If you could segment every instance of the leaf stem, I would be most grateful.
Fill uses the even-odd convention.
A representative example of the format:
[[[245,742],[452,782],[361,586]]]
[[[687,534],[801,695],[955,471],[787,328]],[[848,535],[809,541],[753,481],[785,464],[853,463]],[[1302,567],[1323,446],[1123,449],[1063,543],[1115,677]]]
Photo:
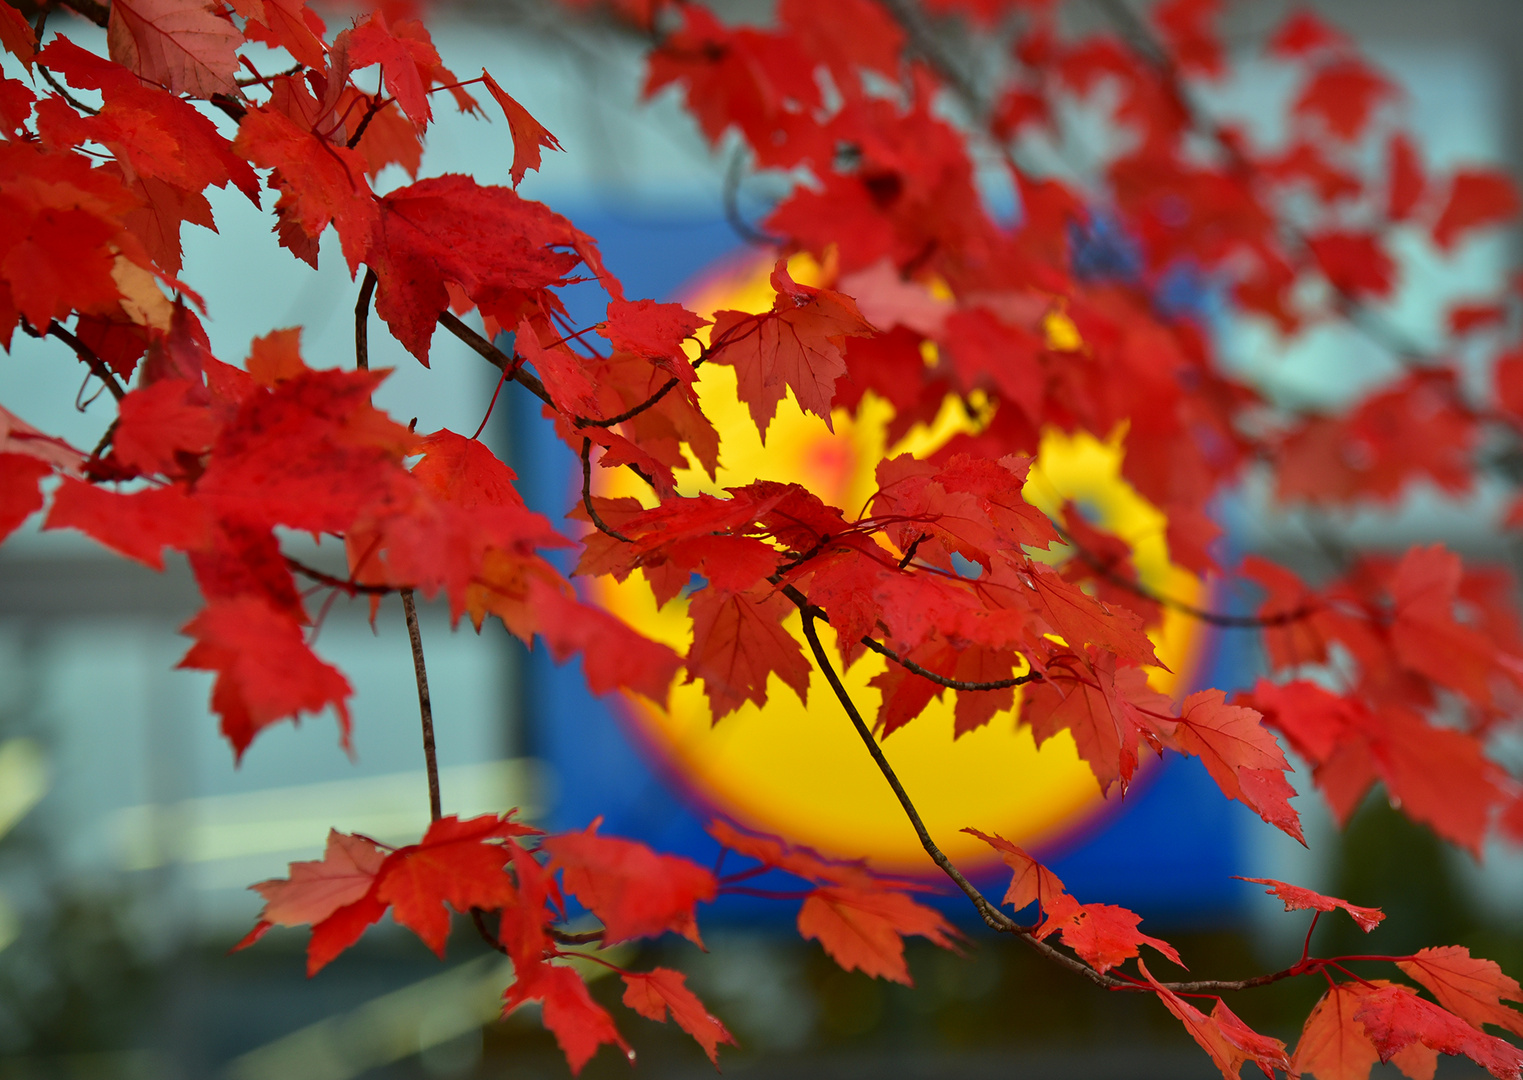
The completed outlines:
[[[979,682],[964,681],[940,675],[894,652],[871,637],[863,636],[860,640],[866,647],[914,673],[940,686],[960,691],[985,691],[1002,689],[1044,680],[1044,674],[1033,669],[1022,675],[1004,679]]]
[[[355,309],[355,329],[356,367],[367,371],[369,367],[368,338],[368,321],[372,296],[378,282],[374,269],[367,265]]]
[[[320,584],[342,591],[351,596],[358,594],[381,596],[397,591],[395,587],[387,585],[361,584],[351,579],[340,578],[309,566],[290,556],[284,556],[284,562],[289,569]]]
[[[403,588],[401,595],[410,641],[419,701],[423,743],[429,787],[431,820],[437,822],[442,816],[442,809],[431,704],[420,629],[417,617],[414,593],[411,588]]]
[[[23,319],[20,324],[22,328],[29,336],[40,339],[47,336],[52,336],[63,342],[73,350],[79,360],[85,363],[118,403],[126,396],[126,392],[102,359],[78,338],[55,321],[51,321],[46,331],[39,332]]]
[[[591,466],[590,459],[591,439],[584,437],[580,455],[582,470],[582,499],[584,507],[593,525],[601,532],[617,540],[627,543],[632,543],[630,538],[609,526],[601,517],[594,505],[591,494]]]
[[[1255,629],[1276,627],[1303,620],[1321,610],[1321,605],[1303,604],[1290,610],[1263,615],[1239,615],[1203,609],[1172,597],[1153,592],[1138,581],[1117,572],[1111,564],[1101,559],[1082,545],[1058,521],[1052,521],[1052,525],[1063,541],[1074,549],[1075,554],[1105,580],[1142,598],[1219,628]]]

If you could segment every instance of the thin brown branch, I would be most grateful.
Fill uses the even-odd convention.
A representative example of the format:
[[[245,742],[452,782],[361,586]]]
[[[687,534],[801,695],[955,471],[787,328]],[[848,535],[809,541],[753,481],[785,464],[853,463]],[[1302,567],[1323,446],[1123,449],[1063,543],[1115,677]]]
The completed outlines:
[[[478,934],[484,942],[501,954],[508,955],[508,950],[486,926],[484,914],[481,908],[471,907],[470,914],[473,924]]]
[[[105,363],[98,355],[75,336],[55,321],[51,322],[46,332],[40,332],[23,320],[20,324],[24,332],[37,339],[47,336],[52,336],[68,345],[75,353],[78,359],[85,363],[111,394],[116,401],[120,402],[125,397],[126,392]]]
[[[784,239],[770,234],[750,224],[741,213],[739,205],[739,190],[744,166],[745,144],[737,144],[728,164],[722,190],[722,203],[726,221],[741,240],[755,246],[769,248],[779,248],[785,243]]]
[[[576,933],[564,931],[554,928],[550,928],[549,933],[550,937],[559,944],[576,945],[599,943],[603,940],[605,930],[599,930]]]
[[[1149,986],[1095,971],[1081,960],[1062,951],[1015,922],[981,893],[961,872],[935,843],[917,810],[837,673],[819,637],[815,623],[821,616],[819,609],[806,602],[801,607],[803,632],[818,665],[880,771],[898,799],[926,852],[972,903],[986,924],[995,931],[1013,934],[1046,957],[1103,988],[1136,992],[1152,990]],[[1308,968],[1299,963],[1281,971],[1241,980],[1205,980],[1160,984],[1177,993],[1214,993],[1240,990],[1269,984],[1305,972]]]
[[[431,820],[437,822],[442,816],[442,810],[431,703],[422,643],[413,590],[406,588],[401,590],[401,594],[412,653],[419,702],[424,752],[428,779]]]
[[[235,79],[235,83],[241,88],[256,85],[265,87],[276,78],[297,75],[306,69],[306,65],[299,62],[284,70],[273,75],[266,76],[258,72],[247,58],[240,55],[239,60],[253,72],[253,77]]]
[[[113,443],[114,437],[120,422],[120,417],[113,419],[89,456],[89,461],[98,462]]]
[[[62,0],[62,6],[67,7],[91,22],[103,28],[109,27],[110,13],[109,5],[101,0]]]
[[[347,148],[354,149],[359,143],[368,127],[378,113],[394,99],[387,99],[378,93],[375,98],[371,99],[366,112],[356,129],[347,142]]]
[[[613,538],[626,543],[632,542],[629,538],[605,523],[594,506],[591,493],[591,469],[590,456],[591,440],[584,437],[580,457],[582,469],[582,499],[584,507],[593,525],[601,532]]]
[[[1042,673],[1033,670],[1022,675],[1005,679],[977,682],[960,680],[941,675],[903,657],[866,635],[859,640],[871,650],[914,673],[940,686],[959,691],[988,691],[1008,688],[1044,680]]]
[[[292,571],[320,584],[342,591],[351,596],[362,594],[376,596],[387,595],[398,590],[393,586],[358,583],[351,579],[340,578],[309,566],[290,556],[284,556],[284,563]]]
[[[539,398],[543,403],[554,408],[554,403],[541,381],[531,373],[523,370],[521,361],[518,357],[505,354],[484,337],[475,331],[446,309],[439,316],[439,324],[480,355]]]
[[[1082,545],[1058,521],[1051,524],[1064,542],[1074,549],[1075,554],[1099,576],[1111,583],[1155,604],[1174,610],[1208,624],[1223,628],[1254,629],[1279,627],[1308,618],[1322,609],[1319,605],[1305,604],[1289,610],[1263,615],[1242,615],[1212,611],[1195,606],[1173,597],[1154,592],[1139,582],[1116,571],[1113,565],[1097,556]]]
[[[70,105],[80,111],[93,116],[98,114],[99,110],[84,103],[73,96],[66,87],[61,84],[44,64],[37,61],[34,65],[36,69],[56,92]]]
[[[355,308],[355,327],[356,365],[358,369],[369,369],[368,338],[368,321],[372,296],[378,280],[373,268],[367,266]]]
[[[813,605],[801,608],[803,630],[816,662],[880,770],[894,792],[915,830],[923,847],[935,862],[970,900],[988,925],[997,931],[1010,932],[1016,928],[1013,921],[989,901],[957,868],[934,842],[914,805],[840,679],[819,637],[816,624],[819,617]]]
[[[941,41],[922,9],[912,0],[879,0],[879,4],[903,30],[913,50],[948,83],[975,117],[982,117],[988,112],[988,103],[975,82]]]

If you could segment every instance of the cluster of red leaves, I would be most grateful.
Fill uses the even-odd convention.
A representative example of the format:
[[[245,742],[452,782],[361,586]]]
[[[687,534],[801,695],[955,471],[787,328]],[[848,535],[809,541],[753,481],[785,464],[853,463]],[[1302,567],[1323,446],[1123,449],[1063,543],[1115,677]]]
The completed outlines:
[[[606,1011],[591,998],[582,977],[563,961],[576,953],[560,950],[554,930],[566,917],[565,895],[573,897],[603,922],[603,945],[675,931],[699,944],[695,907],[717,895],[714,875],[687,860],[655,853],[641,844],[588,832],[548,836],[512,820],[512,812],[461,821],[450,815],[434,822],[419,842],[392,850],[363,836],[330,832],[323,860],[291,864],[289,877],[254,885],[266,902],[258,923],[238,947],[253,944],[273,926],[312,926],[307,952],[308,975],[315,974],[388,912],[443,958],[450,925],[450,909],[477,919],[495,912],[499,922],[494,944],[513,961],[515,978],[505,994],[505,1014],[530,1001],[541,1003],[544,1023],[554,1033],[575,1074],[607,1042],[635,1057]],[[658,968],[645,972],[618,971],[626,985],[623,1004],[650,1020],[665,1021],[667,1014],[696,1039],[717,1065],[717,1046],[735,1041],[673,970]],[[530,837],[539,840],[535,849],[523,846]]]
[[[724,849],[756,861],[758,866],[722,879],[727,886],[774,869],[811,883],[812,889],[804,896],[797,920],[798,931],[807,940],[816,940],[845,971],[860,970],[868,975],[913,985],[904,957],[903,936],[912,934],[924,937],[943,948],[954,948],[957,932],[937,911],[913,900],[909,893],[926,889],[923,884],[878,876],[860,864],[830,860],[774,837],[749,835],[722,821],[712,822],[709,831]]]
[[[1495,410],[1471,403],[1452,364],[1415,369],[1338,417],[1297,414],[1220,369],[1204,316],[1177,301],[1177,281],[1194,275],[1285,334],[1395,295],[1394,230],[1420,231],[1443,253],[1518,210],[1511,182],[1481,168],[1433,177],[1393,118],[1398,92],[1344,36],[1307,13],[1292,14],[1264,47],[1299,78],[1282,144],[1195,113],[1192,91],[1226,75],[1215,0],[1165,0],[1123,33],[1068,34],[1050,0],[931,0],[921,15],[967,21],[999,46],[992,86],[970,89],[896,3],[782,0],[773,26],[730,26],[695,2],[615,0],[613,10],[652,37],[646,92],[679,91],[712,144],[738,133],[757,165],[799,179],[764,221],[784,256],[810,252],[827,271],[820,285],[798,284],[778,260],[771,310],[699,316],[678,305],[626,299],[590,236],[514,188],[558,141],[487,73],[462,84],[418,21],[372,13],[333,34],[302,0],[113,0],[103,58],[56,34],[44,47],[15,6],[0,2],[0,45],[59,92],[0,78],[0,345],[21,330],[65,343],[118,398],[117,418],[88,457],[0,409],[0,539],[37,511],[155,568],[166,548],[185,553],[206,599],[184,665],[216,672],[212,703],[237,754],[269,723],[333,706],[347,733],[349,682],[307,646],[308,614],[292,570],[354,595],[414,589],[583,661],[590,687],[664,698],[679,670],[702,682],[716,719],[767,696],[772,675],[804,697],[812,667],[787,621],[829,622],[842,663],[883,653],[876,727],[885,738],[952,689],[959,735],[1015,707],[1040,742],[1069,731],[1103,790],[1125,791],[1144,748],[1198,756],[1223,793],[1300,839],[1279,731],[1345,819],[1377,779],[1413,818],[1477,852],[1494,827],[1523,838],[1521,785],[1486,753],[1486,739],[1515,718],[1523,684],[1523,639],[1500,578],[1433,547],[1356,563],[1317,588],[1262,560],[1244,567],[1269,592],[1261,616],[1270,661],[1297,681],[1263,683],[1236,703],[1209,689],[1176,704],[1147,686],[1159,602],[1129,578],[1126,545],[1065,511],[1062,534],[1022,496],[1028,467],[1045,430],[1125,435],[1124,478],[1167,515],[1170,557],[1198,574],[1218,572],[1207,503],[1262,461],[1286,501],[1391,503],[1418,481],[1466,494],[1484,441],[1523,432],[1523,360],[1498,364]],[[580,574],[644,577],[663,605],[684,593],[693,641],[682,657],[579,599],[540,551],[566,542],[517,495],[514,474],[478,442],[444,431],[418,436],[370,405],[381,373],[309,370],[291,330],[258,339],[242,369],[213,358],[182,269],[181,226],[215,227],[206,188],[232,185],[255,203],[272,191],[277,242],[313,265],[328,227],[387,329],[423,364],[442,324],[535,394],[583,467],[629,468],[651,487],[647,500],[584,498]],[[701,868],[591,833],[541,838],[505,818],[443,819],[419,843],[389,853],[364,838],[333,836],[326,857],[265,886],[265,923],[311,923],[314,971],[387,912],[441,950],[454,909],[499,914],[497,941],[518,970],[506,1004],[538,1000],[575,1069],[620,1035],[555,947],[566,893],[601,918],[603,943],[674,931],[698,940],[692,907],[720,886]],[[957,399],[976,423],[929,456],[884,459],[868,506],[849,514],[800,486],[763,480],[713,496],[679,493],[678,472],[717,469],[722,443],[694,388],[706,364],[729,366],[761,437],[787,397],[823,421],[886,400],[892,440]],[[1518,1076],[1516,1053],[1477,1025],[1515,1025],[1516,983],[1451,948],[1400,959],[1439,1005],[1402,986],[1339,983],[1313,1016],[1296,1060],[1342,1079],[1370,1052],[1422,1072],[1434,1052],[1468,1054],[1500,1076]],[[1093,975],[1157,993],[1230,1077],[1246,1062],[1293,1071],[1281,1044],[1252,1032],[1220,1003],[1208,1017],[1142,966],[1141,944],[1178,958],[1122,908],[1077,902],[1019,847],[988,840],[1017,873],[1005,901],[1042,908],[1032,942],[1061,941]],[[810,883],[798,927],[845,967],[907,982],[902,935],[952,944],[950,927],[903,883],[716,825],[725,846]],[[514,145],[509,188],[457,175],[416,178],[437,92],[471,112],[478,83],[504,113]],[[1109,206],[1019,164],[1026,139],[1063,144],[1073,108],[1099,110],[1120,136],[1094,179]],[[647,1017],[674,1016],[712,1055],[728,1036],[670,971],[625,974],[625,1003]],[[279,528],[341,541],[347,573],[327,576],[284,555]],[[970,146],[996,149],[1019,206],[1014,225],[983,197]],[[557,290],[590,275],[610,299],[596,327],[572,326]],[[1450,313],[1455,335],[1495,332],[1516,298],[1485,296]],[[247,40],[287,52],[295,67],[266,77],[238,49]],[[1054,567],[1031,556],[1063,537],[1085,556]],[[1295,906],[1358,908],[1275,884]],[[414,180],[381,196],[371,184],[392,164]],[[512,329],[512,356],[489,342]],[[458,321],[476,311],[485,339]]]

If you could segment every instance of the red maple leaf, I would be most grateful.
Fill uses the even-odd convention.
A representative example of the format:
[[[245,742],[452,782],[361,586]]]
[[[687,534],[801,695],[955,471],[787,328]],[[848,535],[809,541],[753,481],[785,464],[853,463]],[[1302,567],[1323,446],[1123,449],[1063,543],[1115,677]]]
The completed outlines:
[[[281,242],[315,267],[317,240],[330,223],[336,226],[342,242],[344,254],[352,272],[366,256],[366,243],[380,211],[365,179],[366,161],[357,151],[329,141],[271,104],[250,110],[241,122],[233,150],[255,164],[275,170],[268,182],[281,192],[275,207],[282,227]]]
[[[554,1034],[567,1060],[573,1075],[577,1075],[604,1043],[618,1045],[632,1064],[636,1055],[619,1033],[605,1010],[592,1000],[581,977],[570,968],[539,963],[527,972],[521,972],[505,993],[504,1015],[529,1001],[541,1001],[543,1022]]]
[[[325,29],[322,19],[306,6],[305,0],[232,0],[232,6],[246,21],[244,32],[247,38],[287,50],[298,63],[321,69],[325,62],[325,51],[322,40]]]
[[[503,110],[508,121],[514,146],[514,158],[509,172],[515,189],[527,171],[540,169],[542,147],[558,151],[562,149],[557,139],[516,100],[506,93],[484,69],[482,79],[489,92]]]
[[[269,880],[252,886],[266,901],[259,921],[281,926],[315,925],[322,922],[339,909],[354,903],[370,892],[377,874],[386,858],[386,853],[366,838],[330,830],[324,856],[321,860],[290,863],[288,878]]]
[[[1225,704],[1225,695],[1217,689],[1194,693],[1184,701],[1178,722],[1172,729],[1173,739],[1181,751],[1201,758],[1203,764],[1226,796],[1243,802],[1267,821],[1298,840],[1303,840],[1299,817],[1286,801],[1297,794],[1283,776],[1291,768],[1273,734],[1261,723],[1261,714],[1250,708]]]
[[[707,830],[723,847],[755,860],[768,867],[775,867],[812,882],[824,882],[866,889],[881,887],[881,882],[859,862],[845,862],[827,859],[808,849],[787,843],[776,837],[755,835],[743,832],[726,822],[716,819],[708,823]]]
[[[1141,933],[1137,928],[1142,918],[1132,911],[1110,904],[1087,904],[1079,906],[1056,927],[1049,918],[1038,933],[1060,931],[1064,942],[1097,971],[1103,973],[1129,959],[1140,955],[1140,946],[1145,944],[1161,953],[1177,965],[1184,966],[1176,950],[1166,942]]]
[[[1140,957],[1138,967],[1165,1006],[1185,1027],[1187,1031],[1207,1053],[1222,1072],[1225,1080],[1237,1080],[1243,1064],[1250,1060],[1256,1061],[1268,1076],[1273,1068],[1288,1069],[1289,1065],[1283,1042],[1254,1033],[1219,1000],[1209,1017],[1155,980]]]
[[[452,281],[485,313],[512,327],[522,319],[525,301],[538,298],[545,288],[564,283],[575,266],[582,261],[615,293],[619,285],[604,271],[595,242],[541,204],[520,198],[511,188],[481,185],[467,177],[454,174],[428,179],[391,192],[381,200],[365,259],[378,275],[376,310],[407,349],[425,363],[436,320],[451,302],[445,284]]]
[[[516,897],[504,868],[510,856],[510,850],[491,841],[510,835],[534,831],[488,814],[461,822],[451,814],[432,823],[419,844],[401,848],[388,856],[376,879],[374,897],[389,906],[396,921],[412,929],[442,959],[449,926],[447,904],[462,913],[477,907],[490,910],[510,905]]]
[[[1520,203],[1516,187],[1508,175],[1493,170],[1467,169],[1457,171],[1452,179],[1447,203],[1434,225],[1432,234],[1435,242],[1445,252],[1451,251],[1462,236],[1476,229],[1489,227],[1510,221],[1518,214]]]
[[[1067,892],[1057,876],[1030,856],[1022,849],[997,835],[992,837],[970,827],[962,830],[975,836],[994,847],[1002,859],[1013,871],[1012,879],[1001,902],[1010,905],[1018,912],[1034,902],[1039,904],[1046,922],[1059,924],[1068,919],[1078,910],[1079,905]]]
[[[1502,1039],[1484,1034],[1460,1018],[1421,998],[1409,986],[1389,985],[1364,995],[1354,1017],[1362,1024],[1383,1061],[1388,1061],[1403,1050],[1417,1043],[1444,1054],[1467,1056],[1500,1080],[1517,1080],[1523,1071],[1523,1052]]]
[[[113,453],[122,464],[141,473],[173,475],[184,471],[187,460],[193,461],[209,450],[220,427],[208,407],[205,388],[187,379],[169,378],[132,391],[120,402],[117,425],[112,442]]]
[[[1386,214],[1392,222],[1399,222],[1409,219],[1427,192],[1427,178],[1417,149],[1403,132],[1392,136],[1389,146],[1389,185]]]
[[[903,935],[914,934],[927,938],[943,948],[954,948],[955,931],[937,911],[916,902],[902,892],[878,889],[872,890],[851,886],[827,886],[816,889],[805,899],[798,916],[798,931],[807,940],[819,940],[827,953],[846,971],[862,970],[865,974],[913,985],[903,954]]]
[[[1330,232],[1307,238],[1307,245],[1335,289],[1349,296],[1384,298],[1390,295],[1395,283],[1396,265],[1375,235],[1347,232]]]
[[[344,50],[352,70],[359,70],[374,64],[381,65],[385,87],[420,132],[433,119],[426,88],[426,79],[440,64],[439,55],[424,31],[421,37],[394,33],[382,12],[377,12],[345,32],[335,42],[334,49]]]
[[[8,4],[0,5],[0,44],[9,52],[16,56],[30,73],[38,39],[31,25],[18,9]]]
[[[241,96],[233,77],[239,66],[235,51],[244,38],[228,19],[220,18],[203,0],[125,0],[111,5],[107,39],[111,58],[147,80],[162,84],[175,94],[187,93],[204,98],[223,93],[235,98]]]
[[[656,853],[641,843],[597,835],[595,822],[586,832],[547,836],[540,848],[550,854],[550,868],[563,871],[564,888],[597,915],[604,925],[604,945],[611,945],[637,937],[658,936],[669,930],[683,935],[701,946],[695,912],[696,903],[712,901],[717,894],[717,882],[709,871],[685,859]]]
[[[39,486],[40,481],[53,473],[53,466],[44,460],[30,455],[0,452],[0,541],[8,536],[34,512],[44,506],[44,498]]]
[[[1347,36],[1311,11],[1300,9],[1291,12],[1269,40],[1269,49],[1272,55],[1284,58],[1300,58],[1319,50],[1344,48],[1351,44]]]
[[[746,403],[763,439],[778,404],[791,389],[800,408],[820,416],[830,429],[830,410],[837,380],[847,371],[842,349],[846,338],[874,334],[851,298],[829,289],[798,285],[788,274],[786,261],[778,260],[770,281],[777,294],[772,311],[759,316],[737,311],[718,311],[714,317],[709,360],[736,368],[739,398]]]
[[[300,623],[255,595],[214,600],[181,630],[197,640],[178,666],[218,672],[211,698],[212,709],[222,717],[221,728],[240,759],[259,730],[275,722],[332,705],[338,714],[342,744],[349,745],[350,723],[347,701],[352,691],[348,680],[337,669],[319,659],[304,642]]]
[[[1361,61],[1351,58],[1341,58],[1324,65],[1308,81],[1292,108],[1297,116],[1318,118],[1329,133],[1345,141],[1354,141],[1364,133],[1376,108],[1395,93],[1394,87],[1385,78]]]
[[[1371,1068],[1380,1057],[1362,1024],[1354,1018],[1369,988],[1353,983],[1343,983],[1331,986],[1313,1008],[1306,1021],[1291,1061],[1291,1073],[1313,1074],[1320,1080],[1367,1080]]]
[[[1389,587],[1396,611],[1390,634],[1397,654],[1405,665],[1481,703],[1492,699],[1492,680],[1498,669],[1497,649],[1488,636],[1455,620],[1454,612],[1462,571],[1459,558],[1439,545],[1410,549],[1393,570]]]
[[[177,485],[122,494],[65,477],[55,495],[44,529],[76,528],[110,547],[157,570],[163,570],[162,548],[169,547],[184,551],[201,546],[209,537],[209,524],[205,508]]]
[[[615,299],[609,302],[604,323],[598,330],[618,350],[646,357],[659,367],[686,383],[694,382],[696,375],[683,347],[684,343],[694,339],[695,332],[710,322],[675,303],[659,303],[649,300],[631,302]]]
[[[678,972],[659,967],[643,973],[626,972],[621,975],[627,987],[622,999],[625,1005],[648,1019],[665,1022],[669,1010],[672,1019],[701,1045],[711,1061],[717,1066],[718,1048],[721,1044],[735,1045],[735,1039],[720,1021],[710,1014],[695,994],[685,986],[686,976]]]
[[[1397,962],[1398,967],[1429,990],[1443,1007],[1478,1028],[1488,1023],[1500,1026],[1516,1035],[1523,1035],[1523,1017],[1517,1009],[1502,1004],[1503,999],[1523,1003],[1523,990],[1517,981],[1505,975],[1496,963],[1470,955],[1469,950],[1461,945],[1435,948],[1425,948],[1408,958]]]
[[[795,611],[788,599],[764,586],[732,594],[715,588],[702,589],[690,600],[689,615],[693,623],[694,640],[686,660],[689,682],[702,679],[714,718],[720,719],[749,701],[759,706],[766,704],[769,676],[775,674],[803,700],[807,698],[811,668],[797,640],[781,624]]]
[[[1243,880],[1269,886],[1266,892],[1284,901],[1286,911],[1309,909],[1324,912],[1342,909],[1366,932],[1373,930],[1386,916],[1380,909],[1355,906],[1343,900],[1322,895],[1311,890],[1270,879],[1244,877]]]

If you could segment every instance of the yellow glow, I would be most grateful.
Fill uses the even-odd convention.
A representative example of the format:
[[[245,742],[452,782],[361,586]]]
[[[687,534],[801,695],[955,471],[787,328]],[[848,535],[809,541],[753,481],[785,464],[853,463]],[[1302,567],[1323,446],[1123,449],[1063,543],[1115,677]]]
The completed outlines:
[[[631,698],[627,709],[642,736],[706,803],[745,826],[778,834],[838,856],[867,857],[884,868],[922,873],[928,865],[915,834],[822,676],[815,672],[805,706],[774,677],[765,708],[746,705],[714,726],[700,683],[675,686],[668,711]],[[1088,818],[1103,805],[1096,781],[1066,732],[1037,749],[1028,730],[1017,730],[1010,713],[955,741],[952,736],[953,693],[949,691],[916,720],[883,742],[885,753],[916,802],[932,834],[950,857],[961,862],[988,861],[989,848],[959,831],[969,824],[1027,845],[1055,836]],[[893,448],[883,445],[892,406],[870,395],[856,420],[838,410],[832,418],[834,435],[789,399],[781,404],[763,446],[736,391],[732,368],[703,367],[698,391],[705,411],[722,434],[722,461],[717,484],[700,471],[678,473],[682,494],[719,491],[758,479],[796,481],[852,517],[875,492],[874,468],[886,453],[929,454],[969,424],[962,406],[949,400],[931,427],[917,427]],[[1026,488],[1027,499],[1050,513],[1068,499],[1083,503],[1101,525],[1132,544],[1138,573],[1149,587],[1189,601],[1197,597],[1198,582],[1168,562],[1161,514],[1118,476],[1123,440],[1047,432]],[[685,604],[679,597],[659,611],[643,578],[636,573],[622,584],[599,578],[592,596],[648,635],[685,652],[691,639]],[[688,307],[707,315],[720,308],[760,311],[771,307],[770,266],[751,266],[687,298]],[[1175,673],[1151,672],[1154,687],[1171,693],[1189,667],[1196,636],[1190,622],[1170,612],[1154,636],[1160,658]],[[883,659],[869,652],[843,679],[869,720],[880,695],[866,683],[883,668]],[[598,470],[598,494],[650,496],[626,470]],[[1068,316],[1055,311],[1044,328],[1055,346],[1083,346]],[[795,281],[817,283],[820,269],[801,256],[789,266]]]

